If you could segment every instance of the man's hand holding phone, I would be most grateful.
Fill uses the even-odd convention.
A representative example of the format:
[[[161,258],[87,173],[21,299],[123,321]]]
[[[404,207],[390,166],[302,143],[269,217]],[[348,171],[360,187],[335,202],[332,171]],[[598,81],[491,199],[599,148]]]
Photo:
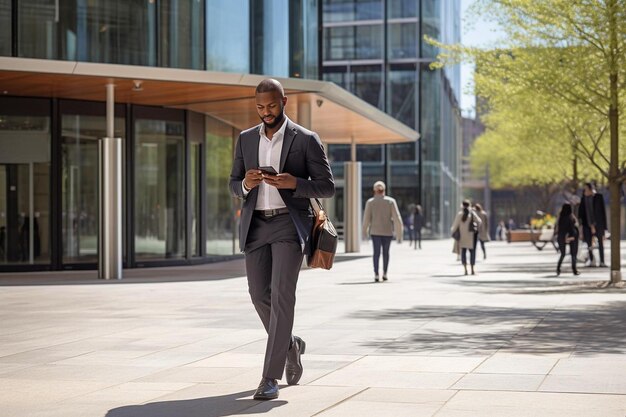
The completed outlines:
[[[269,185],[273,186],[279,189],[295,189],[297,185],[297,181],[295,177],[288,173],[282,173],[278,174],[274,168],[270,166],[264,166],[258,168],[261,173],[263,181]]]
[[[245,177],[243,181],[243,185],[247,191],[249,191],[258,186],[263,179],[262,172],[258,169],[251,169],[246,172]]]

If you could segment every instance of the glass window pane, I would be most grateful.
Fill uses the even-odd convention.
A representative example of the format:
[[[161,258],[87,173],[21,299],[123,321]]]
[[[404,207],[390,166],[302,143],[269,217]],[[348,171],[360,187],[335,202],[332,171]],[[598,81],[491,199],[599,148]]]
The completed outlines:
[[[254,61],[252,71],[258,74],[287,77],[289,76],[289,48],[290,38],[289,9],[289,2],[286,0],[263,1],[253,2],[253,44]]]
[[[382,0],[324,0],[323,10],[324,16],[323,15],[324,22],[354,21],[359,20],[375,20],[383,18],[382,4]]]
[[[175,68],[204,69],[203,59],[204,47],[204,2],[197,0],[180,1],[176,0],[160,0],[160,25],[159,29],[160,35],[161,60],[160,66]]]
[[[12,52],[11,50],[12,40],[12,25],[11,0],[0,0],[0,56],[11,56]]]
[[[340,60],[353,59],[355,55],[354,46],[355,42],[354,35],[354,27],[331,27],[324,29],[325,48],[324,55],[324,60]]]
[[[217,120],[207,116],[206,121],[206,170],[207,206],[207,235],[206,248],[207,254],[220,255],[233,254],[235,249],[236,229],[236,218],[228,185],[233,157],[233,131],[231,127]]]
[[[389,100],[388,109],[389,113],[395,118],[401,121],[410,127],[416,128],[416,98],[417,78],[415,69],[407,69],[405,70],[392,70],[388,72],[389,87],[388,102]]]
[[[423,2],[422,32],[435,40],[441,40],[441,5],[440,0],[429,0]],[[423,56],[434,58],[438,55],[438,48],[429,44],[422,39],[421,41],[423,50]]]
[[[382,25],[364,25],[355,27],[356,33],[356,42],[355,59],[383,59],[383,34]]]
[[[135,254],[137,259],[181,258],[185,256],[185,204],[184,181],[184,123],[164,120],[138,119],[135,123]]]
[[[59,11],[55,0],[23,0],[18,2],[18,55],[22,57],[26,57],[52,59],[57,59],[57,37],[58,15]]]
[[[388,14],[389,18],[402,18],[417,17],[418,13],[418,4],[420,0],[387,0]]]
[[[208,70],[246,73],[250,72],[250,44],[249,19],[250,9],[249,0],[212,0],[207,2],[206,20],[207,24],[207,31],[206,66]]]
[[[346,72],[346,68],[342,67],[338,68],[334,67],[325,67],[324,70],[325,72],[323,77],[325,81],[331,81],[345,89],[349,90],[348,79],[348,73]]]
[[[394,59],[413,58],[417,57],[418,32],[417,23],[412,22],[408,23],[392,23],[388,25],[389,59],[393,60]]]
[[[49,207],[50,193],[50,117],[4,115],[0,114],[0,264],[41,264],[50,262],[50,211]]]
[[[318,25],[317,18],[318,4],[317,0],[299,0],[290,3],[290,25],[292,26],[290,43],[291,73],[291,77],[314,79],[318,79]]]
[[[90,116],[74,114],[64,114],[61,119],[62,166],[61,183],[62,219],[63,263],[97,262],[98,258],[97,252],[99,223],[98,212],[98,139],[106,135],[106,116]],[[125,125],[123,118],[115,118],[115,137],[123,137]]]
[[[96,0],[88,2],[73,2],[66,0],[20,0],[18,4],[19,56],[54,59],[63,59],[121,64],[156,65],[156,29],[155,2],[140,0]]]
[[[354,87],[351,89],[354,94],[376,107],[383,109],[383,101],[384,91],[382,87],[383,76],[382,75],[382,67],[378,65],[370,66],[352,67],[352,72],[354,79]]]

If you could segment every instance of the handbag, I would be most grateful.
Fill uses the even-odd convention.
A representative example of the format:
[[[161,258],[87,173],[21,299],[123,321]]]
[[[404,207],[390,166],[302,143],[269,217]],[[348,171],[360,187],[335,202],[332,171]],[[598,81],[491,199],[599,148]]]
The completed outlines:
[[[469,230],[471,233],[477,233],[478,231],[478,224],[474,217],[474,213],[470,213],[470,217]]]
[[[312,249],[311,253],[307,258],[307,265],[311,268],[320,268],[328,270],[332,268],[337,248],[338,236],[335,227],[328,218],[319,199],[311,199],[311,206],[315,214],[315,218],[310,238]],[[317,210],[315,209],[314,200],[317,205]]]
[[[460,240],[460,229],[458,226],[453,232],[452,234],[452,238],[457,241]]]

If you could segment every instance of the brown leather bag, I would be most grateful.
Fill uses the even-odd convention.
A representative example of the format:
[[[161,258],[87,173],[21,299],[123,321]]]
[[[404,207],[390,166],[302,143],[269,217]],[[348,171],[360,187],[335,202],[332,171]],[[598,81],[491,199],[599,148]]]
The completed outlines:
[[[332,268],[337,247],[338,236],[335,227],[328,218],[319,200],[317,199],[311,199],[311,206],[315,214],[315,219],[312,230],[311,236],[312,254],[307,257],[307,265],[311,268],[320,268],[328,270]],[[313,204],[314,200],[316,204]]]

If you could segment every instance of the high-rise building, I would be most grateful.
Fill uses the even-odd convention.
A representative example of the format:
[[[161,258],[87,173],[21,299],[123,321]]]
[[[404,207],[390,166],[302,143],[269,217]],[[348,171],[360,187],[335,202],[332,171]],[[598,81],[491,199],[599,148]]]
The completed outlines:
[[[99,199],[98,141],[107,134],[107,115],[116,137],[122,137],[122,232],[123,256],[125,267],[192,264],[236,255],[239,203],[231,198],[227,187],[235,142],[240,131],[260,123],[254,107],[254,86],[267,75],[281,79],[288,94],[287,116],[317,131],[326,143],[344,143],[352,137],[373,142],[416,140],[416,132],[333,84],[319,80],[320,4],[315,0],[0,0],[0,271],[95,268],[98,259]],[[115,104],[107,109],[107,87],[114,84]]]
[[[363,200],[369,199],[373,182],[380,179],[386,180],[390,194],[397,199],[403,216],[407,216],[415,204],[422,204],[426,222],[425,234],[437,237],[446,236],[460,203],[461,173],[461,117],[458,104],[460,95],[460,69],[456,67],[434,70],[429,67],[439,52],[437,48],[424,40],[424,35],[445,43],[460,43],[460,0],[323,0],[323,56],[322,65],[323,79],[332,81],[352,92],[374,106],[418,131],[422,138],[416,143],[358,146],[357,159],[363,162]],[[342,162],[349,158],[349,148],[344,145],[336,145],[329,148],[334,170],[341,180]],[[341,188],[336,209],[341,219]]]

